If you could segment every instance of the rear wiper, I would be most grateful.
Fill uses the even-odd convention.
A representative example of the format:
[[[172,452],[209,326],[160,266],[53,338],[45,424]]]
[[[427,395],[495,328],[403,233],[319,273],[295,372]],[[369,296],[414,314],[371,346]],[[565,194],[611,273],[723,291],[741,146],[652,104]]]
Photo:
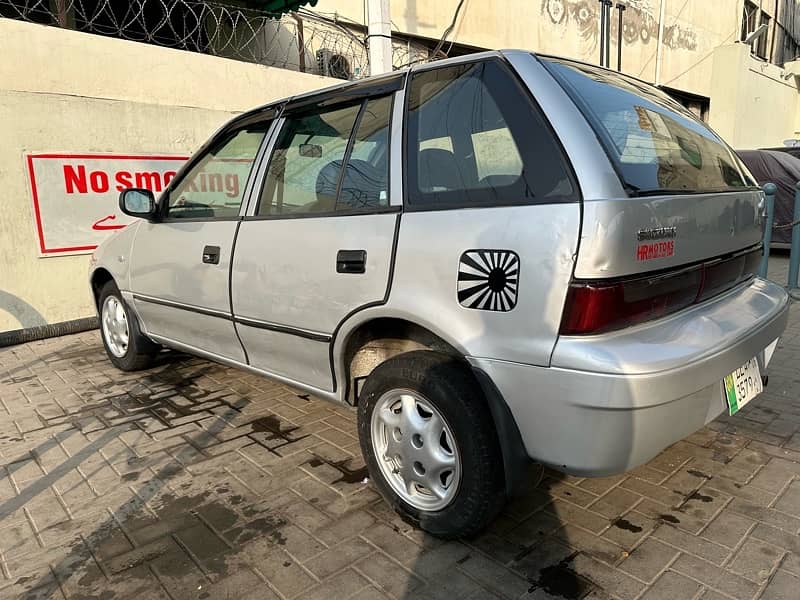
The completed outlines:
[[[629,195],[633,197],[641,197],[665,195],[693,194],[708,193],[714,193],[713,191],[692,189],[666,188],[651,188],[643,189],[631,184],[625,184],[624,188]]]

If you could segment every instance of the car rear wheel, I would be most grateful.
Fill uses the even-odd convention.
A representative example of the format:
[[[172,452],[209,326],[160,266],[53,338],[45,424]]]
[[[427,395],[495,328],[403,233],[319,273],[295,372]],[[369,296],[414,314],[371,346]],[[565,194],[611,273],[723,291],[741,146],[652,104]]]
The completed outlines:
[[[102,288],[99,296],[101,337],[107,354],[112,363],[118,368],[124,371],[133,371],[145,369],[151,366],[155,356],[161,350],[159,346],[144,336],[139,329],[137,320],[126,305],[117,287],[113,282],[109,281]]]
[[[505,499],[501,450],[490,411],[468,366],[457,358],[429,351],[413,351],[390,359],[379,366],[370,374],[359,397],[358,422],[360,443],[372,479],[383,496],[406,521],[438,537],[456,538],[473,536],[486,527],[501,509]]]

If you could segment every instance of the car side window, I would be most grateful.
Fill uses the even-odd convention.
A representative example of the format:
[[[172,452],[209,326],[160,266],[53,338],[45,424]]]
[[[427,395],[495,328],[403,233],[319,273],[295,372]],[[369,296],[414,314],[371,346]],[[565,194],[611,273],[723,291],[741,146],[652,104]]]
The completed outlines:
[[[172,219],[199,218],[226,218],[237,217],[243,198],[244,190],[259,148],[268,130],[271,122],[255,124],[232,132],[212,146],[169,192],[166,216]]]
[[[317,111],[288,117],[278,137],[269,165],[257,213],[258,216],[296,216],[367,210],[388,206],[389,129],[391,96],[364,101],[352,106]]]
[[[389,128],[392,105],[392,96],[369,100],[362,111],[354,138],[351,154],[346,162],[336,206],[336,211],[359,210],[387,207],[389,203],[388,195],[389,185]]]
[[[412,75],[408,99],[406,161],[408,206],[413,210],[571,201],[577,199],[577,189],[563,153],[552,132],[531,99],[501,60],[486,60],[423,71]]]

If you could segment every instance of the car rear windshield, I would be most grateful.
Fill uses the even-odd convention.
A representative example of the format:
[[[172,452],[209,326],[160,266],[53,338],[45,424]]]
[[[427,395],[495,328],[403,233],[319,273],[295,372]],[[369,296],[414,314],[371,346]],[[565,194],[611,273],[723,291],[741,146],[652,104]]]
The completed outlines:
[[[734,190],[753,185],[743,173],[733,153],[719,137],[663,92],[645,83],[618,73],[567,60],[539,57],[586,117],[605,147],[628,191],[633,195],[650,195],[672,193],[696,193]]]

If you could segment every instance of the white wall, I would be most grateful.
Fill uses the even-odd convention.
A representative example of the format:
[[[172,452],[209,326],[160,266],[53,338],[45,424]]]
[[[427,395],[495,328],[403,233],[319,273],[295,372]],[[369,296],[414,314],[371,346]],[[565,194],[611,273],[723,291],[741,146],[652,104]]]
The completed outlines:
[[[713,56],[713,74],[711,82],[710,126],[735,148],[746,149],[779,146],[787,139],[800,137],[798,79],[788,71],[754,58],[745,44],[729,44],[716,49]]]
[[[736,40],[740,30],[743,0],[629,0],[624,14],[623,71],[648,81],[654,82],[658,50],[658,26],[662,2],[664,7],[664,34],[661,46],[661,84],[708,97],[711,77],[711,54],[716,46]],[[496,0],[492,2],[465,0],[448,40],[488,49],[519,48],[597,63],[599,59],[599,2],[595,0]],[[438,41],[453,19],[459,0],[392,0],[390,7],[393,30]],[[320,0],[313,10],[338,15],[366,24],[363,0]],[[617,12],[613,9],[611,63],[616,66]]]
[[[3,126],[0,147],[0,182],[3,192],[0,226],[0,332],[91,316],[95,313],[87,283],[88,255],[40,257],[24,155],[37,152],[189,155],[235,113],[293,94],[330,85],[335,80],[199,54],[162,48],[0,18],[0,122]]]

